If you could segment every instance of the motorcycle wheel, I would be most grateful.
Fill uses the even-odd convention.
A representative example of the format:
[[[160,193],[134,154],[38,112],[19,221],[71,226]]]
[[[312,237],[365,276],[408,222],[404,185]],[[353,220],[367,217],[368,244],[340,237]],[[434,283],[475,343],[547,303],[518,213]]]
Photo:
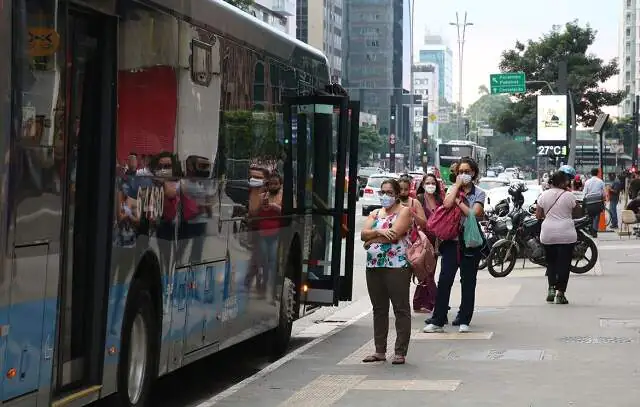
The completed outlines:
[[[582,233],[578,233],[578,239],[574,248],[572,262],[578,257],[578,259],[582,259],[588,250],[591,250],[592,256],[589,260],[585,266],[579,267],[576,265],[571,265],[570,271],[576,274],[582,274],[586,273],[592,269],[595,265],[598,259],[598,253],[597,246],[593,239],[586,236]]]
[[[489,273],[496,278],[500,278],[508,276],[514,268],[517,260],[516,249],[510,245],[505,245],[497,247],[493,247],[486,261]],[[495,266],[503,265],[502,270],[497,270]],[[494,259],[498,261],[498,262],[494,264]]]

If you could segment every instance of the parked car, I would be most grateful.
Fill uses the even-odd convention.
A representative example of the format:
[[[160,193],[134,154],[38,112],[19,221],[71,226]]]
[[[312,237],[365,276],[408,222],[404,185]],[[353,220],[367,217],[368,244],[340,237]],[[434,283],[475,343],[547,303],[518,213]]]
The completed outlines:
[[[493,189],[493,188],[509,186],[509,180],[504,178],[492,177],[482,177],[479,181],[478,186],[482,189],[486,191]]]
[[[399,179],[399,174],[382,174],[373,174],[368,177],[367,183],[363,191],[363,195],[361,199],[362,211],[362,216],[368,216],[371,211],[377,209],[381,208],[380,201],[380,189],[383,181],[390,178]]]
[[[367,183],[369,176],[373,174],[379,174],[383,173],[383,170],[377,167],[361,167],[358,171],[357,177],[358,181],[358,196],[361,197],[363,196],[364,189]]]

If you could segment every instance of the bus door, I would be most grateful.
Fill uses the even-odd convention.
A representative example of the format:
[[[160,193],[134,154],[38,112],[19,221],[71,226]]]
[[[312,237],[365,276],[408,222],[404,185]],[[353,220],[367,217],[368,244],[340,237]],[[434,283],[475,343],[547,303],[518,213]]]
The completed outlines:
[[[54,380],[54,396],[59,397],[81,389],[92,388],[97,391],[102,380],[106,318],[108,306],[110,252],[113,209],[113,191],[115,146],[114,127],[115,119],[116,27],[116,19],[88,9],[76,7],[70,3],[60,3],[67,6],[65,67],[63,87],[65,93],[64,164],[61,169],[62,187],[64,202],[60,279],[59,323]]]
[[[350,201],[345,196],[349,186],[347,182],[348,163],[356,160],[348,160],[349,144],[349,99],[342,96],[305,96],[286,99],[284,112],[285,136],[291,143],[292,161],[296,163],[293,172],[295,196],[295,205],[293,212],[304,218],[303,258],[303,285],[302,301],[309,305],[337,305],[340,300],[350,299],[353,268],[343,267],[343,259],[353,257],[353,246],[350,253],[343,251],[343,239],[354,241],[354,227],[349,228],[347,212],[355,213],[355,194]],[[351,186],[355,192],[355,183]],[[345,251],[349,245],[344,245]]]

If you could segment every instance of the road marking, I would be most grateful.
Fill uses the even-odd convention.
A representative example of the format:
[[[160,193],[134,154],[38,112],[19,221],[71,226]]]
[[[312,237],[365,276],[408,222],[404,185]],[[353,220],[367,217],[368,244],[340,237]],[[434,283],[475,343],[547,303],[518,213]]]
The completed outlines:
[[[381,391],[454,391],[460,386],[462,382],[458,380],[363,380],[356,386],[354,390]]]
[[[211,407],[241,390],[256,381],[268,375],[276,370],[283,365],[299,356],[311,348],[315,346],[349,326],[355,323],[370,313],[370,311],[366,311],[356,315],[346,322],[324,335],[300,347],[253,375],[234,385],[212,397],[196,405],[196,407]],[[369,298],[363,298],[346,308],[359,309],[363,306],[360,302],[365,301],[369,302]]]
[[[279,407],[327,407],[332,405],[339,400],[350,390],[357,387],[366,377],[365,375],[322,375],[309,383],[284,402],[279,405]]]

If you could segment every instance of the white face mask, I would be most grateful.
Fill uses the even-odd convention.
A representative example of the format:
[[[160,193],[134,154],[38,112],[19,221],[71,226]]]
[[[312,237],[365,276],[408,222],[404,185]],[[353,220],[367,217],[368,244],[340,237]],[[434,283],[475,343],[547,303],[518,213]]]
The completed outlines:
[[[465,185],[470,183],[472,179],[472,176],[469,174],[461,174],[462,183],[465,184]]]
[[[264,184],[264,180],[255,178],[251,178],[250,177],[249,182],[250,187],[255,187],[253,188],[262,187]]]
[[[159,177],[168,177],[172,175],[172,170],[170,169],[160,169],[155,171],[155,175]]]
[[[425,185],[424,189],[427,194],[433,194],[435,193],[437,188],[436,187],[435,185]]]

